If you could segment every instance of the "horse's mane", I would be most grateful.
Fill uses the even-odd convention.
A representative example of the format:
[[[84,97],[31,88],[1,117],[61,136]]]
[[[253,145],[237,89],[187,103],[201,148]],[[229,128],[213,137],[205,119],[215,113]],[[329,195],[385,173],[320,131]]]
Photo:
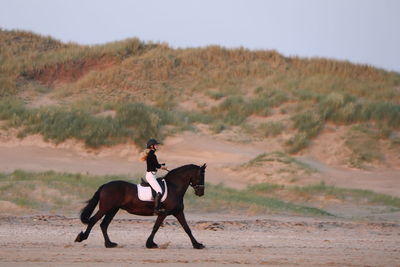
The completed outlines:
[[[168,178],[173,176],[180,172],[185,171],[188,169],[195,168],[200,168],[200,167],[194,164],[186,164],[188,165],[184,165],[176,168],[168,172],[166,176],[165,175],[165,179],[169,179]]]

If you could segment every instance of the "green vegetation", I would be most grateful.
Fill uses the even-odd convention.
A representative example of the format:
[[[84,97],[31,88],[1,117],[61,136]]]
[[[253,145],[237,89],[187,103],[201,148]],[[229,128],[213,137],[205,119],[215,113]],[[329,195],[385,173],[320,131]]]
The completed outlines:
[[[266,183],[249,186],[247,190],[261,196],[267,196],[288,199],[298,199],[299,202],[313,202],[314,199],[324,197],[330,199],[335,199],[342,200],[344,205],[347,202],[354,204],[381,205],[390,207],[396,209],[400,209],[400,198],[374,192],[367,190],[340,188],[330,185],[326,185],[323,181],[322,183],[306,186],[289,186],[270,184]],[[334,205],[339,205],[335,201]]]
[[[69,138],[75,138],[79,140],[83,140],[88,147],[98,147],[104,145],[110,145],[127,141],[132,140],[138,144],[143,144],[151,136],[162,139],[162,127],[165,125],[171,125],[181,129],[187,129],[195,116],[177,112],[167,112],[157,108],[148,106],[141,103],[128,103],[115,106],[116,112],[115,118],[108,116],[104,117],[96,115],[82,107],[71,107],[49,106],[38,108],[27,108],[22,102],[12,98],[5,98],[0,101],[0,120],[7,120],[9,126],[20,128],[19,136],[24,136],[30,134],[40,133],[46,138],[58,143],[64,141]]]
[[[39,173],[29,172],[18,170],[10,174],[1,173],[0,178],[0,201],[8,201],[22,207],[41,211],[74,212],[79,212],[83,202],[90,198],[100,185],[113,180],[128,180],[135,183],[139,180],[126,177],[118,176],[97,176],[77,174],[59,173],[51,171]],[[316,208],[296,204],[280,200],[276,198],[257,196],[246,190],[237,190],[225,187],[221,185],[213,185],[207,184],[206,193],[206,197],[200,199],[189,190],[185,197],[188,209],[214,212],[227,209],[233,212],[245,211],[250,209],[253,212],[271,212],[312,215],[328,215],[330,214]]]
[[[332,216],[332,214],[318,208],[319,202],[318,198],[325,197],[342,200],[343,204],[347,202],[354,204],[387,206],[394,210],[400,209],[400,199],[398,198],[365,190],[345,189],[327,185],[323,183],[307,186],[287,186],[264,183],[250,186],[243,190],[237,190],[221,185],[206,184],[206,195],[200,198],[194,195],[190,187],[185,197],[185,208],[193,212],[197,211],[262,214],[269,213]],[[67,214],[78,213],[84,202],[92,196],[99,186],[113,180],[126,180],[136,183],[139,177],[131,178],[124,176],[98,176],[78,174],[62,173],[51,171],[37,173],[18,170],[8,174],[0,173],[0,201],[8,201],[22,208],[45,212],[54,212]],[[336,201],[333,205],[340,205]]]
[[[273,137],[278,135],[282,133],[285,129],[286,128],[284,124],[280,122],[266,122],[268,123],[263,123],[258,126],[256,131],[261,133],[259,134],[263,137]]]
[[[77,174],[59,173],[51,171],[39,173],[29,172],[18,170],[10,174],[1,174],[0,179],[0,200],[4,201],[8,201],[24,208],[28,208],[43,211],[58,211],[56,212],[66,211],[70,212],[71,209],[75,209],[85,201],[90,198],[97,188],[102,184],[112,180],[123,179],[127,179],[127,177],[111,176],[96,176]]]
[[[334,92],[324,96],[317,96],[318,101],[316,106],[312,107],[307,106],[307,110],[301,113],[292,116],[294,127],[298,130],[298,134],[296,135],[287,142],[289,153],[295,153],[307,147],[310,139],[318,135],[323,128],[326,122],[332,122],[336,124],[345,124],[349,125],[357,123],[374,123],[377,125],[376,130],[380,130],[379,134],[381,138],[388,138],[393,131],[399,130],[400,124],[400,104],[391,103],[389,99],[385,102],[367,101],[345,93],[338,93]]]
[[[352,153],[350,163],[353,167],[364,168],[364,164],[375,161],[381,161],[383,158],[383,156],[379,149],[379,140],[381,136],[379,132],[364,124],[359,124],[351,127],[347,134],[345,138],[345,144],[351,149]]]
[[[216,91],[208,91],[206,94],[210,97],[215,100],[218,100],[224,97],[225,96],[222,92]]]
[[[148,136],[164,137],[179,130],[192,129],[197,122],[206,123],[214,133],[219,133],[233,126],[252,130],[246,132],[256,137],[274,137],[289,131],[292,138],[285,139],[288,153],[296,153],[307,147],[311,140],[320,134],[326,124],[347,125],[363,123],[369,124],[379,131],[380,138],[389,138],[400,130],[400,74],[349,62],[314,58],[306,59],[285,57],[274,51],[253,51],[242,48],[234,49],[212,46],[202,48],[174,49],[165,44],[144,42],[134,38],[102,45],[86,46],[62,42],[28,32],[0,30],[0,74],[1,120],[8,120],[7,127],[22,127],[20,136],[33,133],[39,133],[52,140],[60,142],[70,137],[82,140],[89,146],[95,147],[123,142],[132,139],[139,144]],[[50,95],[58,99],[61,104],[57,107],[27,108],[21,100],[33,95]],[[249,122],[251,116],[264,118],[276,113],[277,108],[288,115],[281,121],[270,123],[259,121],[253,125]],[[117,112],[115,117],[99,117],[95,115],[102,110],[86,108],[90,105]],[[184,110],[180,104],[189,100],[199,104],[197,109]],[[98,104],[75,105],[76,101],[85,101],[91,97]],[[9,96],[14,98],[9,104],[4,98]],[[214,101],[213,105],[208,105],[208,101]]]
[[[368,190],[339,188],[334,186],[328,185],[322,182],[321,183],[313,185],[302,187],[294,187],[290,189],[294,192],[298,192],[310,194],[326,195],[333,196],[338,199],[356,202],[361,203],[374,204],[388,206],[395,208],[400,208],[400,198],[387,195],[383,194],[376,193]]]
[[[349,62],[314,58],[308,59],[283,56],[275,51],[253,51],[243,48],[231,49],[215,46],[201,48],[173,49],[166,44],[140,41],[136,38],[95,46],[83,46],[71,43],[66,44],[52,38],[21,31],[0,30],[0,125],[3,131],[15,127],[20,138],[30,134],[40,134],[47,140],[58,143],[70,138],[81,140],[89,147],[107,146],[132,141],[141,147],[150,136],[161,140],[176,132],[195,129],[197,123],[206,124],[214,134],[228,130],[244,132],[250,139],[271,138],[286,145],[286,151],[260,154],[240,168],[261,168],[269,161],[283,165],[279,172],[289,173],[291,179],[300,173],[309,173],[314,171],[290,155],[306,148],[329,124],[329,128],[347,125],[344,143],[351,152],[350,165],[363,169],[367,163],[383,160],[382,143],[396,152],[400,150],[400,74]],[[321,199],[340,201],[332,204],[380,205],[398,211],[400,207],[399,198],[362,190],[345,189],[321,184],[298,187],[263,183],[251,186],[241,191],[221,185],[207,184],[205,197],[199,198],[189,191],[185,198],[187,209],[194,211],[296,214],[325,216],[331,213],[321,209]],[[131,178],[118,176],[97,176],[50,172],[37,173],[17,171],[10,174],[0,173],[0,201],[9,202],[19,207],[45,212],[52,211],[76,214],[101,184],[118,179],[137,181]],[[33,100],[43,96],[53,99],[55,104],[35,104]],[[279,115],[270,120],[266,120],[273,115]]]
[[[309,166],[308,165],[301,162],[295,158],[290,156],[285,153],[277,151],[276,152],[264,153],[261,154],[256,156],[256,157],[240,167],[249,168],[256,166],[261,166],[266,162],[280,162],[285,164],[289,166],[290,165],[294,166],[297,169],[307,171],[305,172],[309,173],[316,171]]]
[[[198,198],[190,194],[186,199],[188,208],[192,210],[201,210],[211,212],[233,212],[264,213],[296,214],[326,216],[332,216],[332,214],[317,208],[300,204],[292,203],[279,198],[259,195],[255,194],[250,190],[238,190],[226,187],[222,185],[212,185],[208,184],[206,188],[206,197],[202,198]]]

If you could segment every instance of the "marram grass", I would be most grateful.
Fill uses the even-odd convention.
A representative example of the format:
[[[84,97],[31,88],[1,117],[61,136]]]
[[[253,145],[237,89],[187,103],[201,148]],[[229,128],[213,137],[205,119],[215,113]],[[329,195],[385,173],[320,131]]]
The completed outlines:
[[[157,133],[161,139],[167,133],[164,126],[173,126],[176,130],[193,128],[194,122],[208,123],[216,134],[232,126],[247,127],[251,115],[266,118],[274,114],[274,109],[289,104],[290,108],[286,111],[291,120],[283,122],[285,129],[278,125],[263,125],[253,128],[257,136],[272,137],[287,129],[297,131],[287,142],[287,152],[294,153],[301,151],[323,130],[326,123],[351,125],[357,123],[379,123],[379,128],[383,128],[382,136],[388,138],[400,128],[400,74],[350,62],[315,58],[286,57],[275,51],[255,51],[243,48],[232,49],[216,46],[209,46],[201,48],[174,49],[163,43],[143,42],[136,38],[95,46],[83,46],[71,43],[63,43],[50,37],[22,31],[9,31],[0,29],[0,97],[13,96],[17,98],[23,93],[32,90],[39,94],[58,93],[81,99],[86,94],[97,98],[100,102],[123,103],[121,107],[113,107],[120,119],[95,118],[93,113],[87,113],[68,107],[48,111],[28,109],[21,104],[7,107],[1,102],[0,117],[8,122],[8,127],[23,127],[21,134],[39,133],[56,142],[66,139],[65,135],[83,140],[87,145],[96,147],[127,141],[126,135],[138,143],[142,142],[145,135]],[[196,112],[181,110],[179,104],[189,98],[196,101],[200,98],[205,103],[209,100],[220,101],[214,106],[205,105]],[[134,109],[149,121],[149,126],[137,121],[129,122],[126,114],[131,114]],[[59,133],[53,128],[60,126],[55,118],[68,120],[72,125],[65,133]],[[78,133],[72,128],[83,127],[85,133]],[[33,121],[39,116],[44,122]],[[268,132],[267,127],[275,128]]]

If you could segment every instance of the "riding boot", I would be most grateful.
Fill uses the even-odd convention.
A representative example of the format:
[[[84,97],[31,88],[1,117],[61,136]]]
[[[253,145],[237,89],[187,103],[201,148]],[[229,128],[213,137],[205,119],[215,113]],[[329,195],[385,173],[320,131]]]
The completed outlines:
[[[154,200],[155,206],[154,212],[157,214],[158,214],[162,212],[161,207],[161,199],[162,195],[161,193],[157,193],[157,195],[155,197],[155,202]]]

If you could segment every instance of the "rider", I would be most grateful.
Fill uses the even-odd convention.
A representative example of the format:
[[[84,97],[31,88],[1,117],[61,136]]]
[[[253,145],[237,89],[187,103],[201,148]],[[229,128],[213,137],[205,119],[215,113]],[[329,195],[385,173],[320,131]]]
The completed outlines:
[[[146,154],[143,159],[145,158],[147,165],[146,179],[152,188],[152,189],[156,191],[155,204],[155,213],[159,213],[160,211],[161,202],[162,190],[159,184],[156,179],[157,179],[156,175],[157,171],[157,169],[162,169],[167,170],[165,163],[160,164],[157,159],[157,157],[155,153],[156,151],[159,147],[160,143],[155,139],[149,139],[147,143],[147,147]]]

